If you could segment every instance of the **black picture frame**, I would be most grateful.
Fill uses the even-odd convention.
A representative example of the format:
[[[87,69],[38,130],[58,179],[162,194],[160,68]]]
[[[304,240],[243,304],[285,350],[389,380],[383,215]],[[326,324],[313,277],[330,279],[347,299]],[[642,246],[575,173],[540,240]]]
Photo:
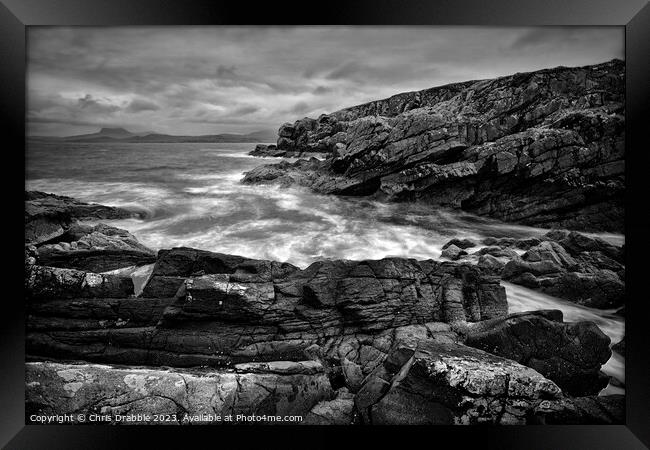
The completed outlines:
[[[0,344],[0,445],[16,449],[131,448],[136,438],[152,447],[159,442],[189,446],[188,438],[204,437],[211,447],[226,445],[225,439],[237,439],[244,448],[340,446],[349,441],[340,434],[359,434],[365,439],[395,440],[400,445],[416,445],[420,439],[442,445],[443,439],[450,439],[454,447],[469,445],[485,448],[570,449],[641,449],[650,447],[650,352],[646,346],[650,339],[650,327],[646,326],[649,297],[645,280],[649,252],[650,211],[648,207],[649,153],[645,130],[650,102],[650,5],[645,1],[588,0],[516,1],[500,0],[485,2],[480,0],[438,1],[358,0],[353,2],[286,2],[255,5],[246,2],[162,0],[2,0],[0,7],[0,106],[5,142],[13,143],[4,148],[4,201],[9,223],[18,225],[23,198],[14,185],[24,173],[26,27],[37,25],[94,26],[129,25],[319,24],[374,25],[484,25],[488,26],[577,25],[625,26],[626,43],[626,268],[626,425],[599,426],[449,427],[396,429],[390,426],[360,429],[272,427],[249,429],[204,427],[199,430],[126,427],[24,425],[24,322],[21,262],[24,258],[17,231],[7,227],[5,244],[6,278],[4,282]]]

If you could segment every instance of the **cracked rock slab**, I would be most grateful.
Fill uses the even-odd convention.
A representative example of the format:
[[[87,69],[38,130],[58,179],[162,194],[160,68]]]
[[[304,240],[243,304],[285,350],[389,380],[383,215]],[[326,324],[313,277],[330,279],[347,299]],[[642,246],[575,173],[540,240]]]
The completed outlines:
[[[117,367],[94,364],[66,364],[51,362],[27,362],[26,367],[26,417],[35,414],[96,414],[113,416],[136,415],[175,415],[177,421],[165,424],[182,424],[184,415],[252,415],[307,415],[319,402],[332,400],[335,396],[328,378],[322,371],[311,373],[270,373],[219,371],[187,371],[140,368]],[[296,362],[292,364],[311,366],[312,362]]]

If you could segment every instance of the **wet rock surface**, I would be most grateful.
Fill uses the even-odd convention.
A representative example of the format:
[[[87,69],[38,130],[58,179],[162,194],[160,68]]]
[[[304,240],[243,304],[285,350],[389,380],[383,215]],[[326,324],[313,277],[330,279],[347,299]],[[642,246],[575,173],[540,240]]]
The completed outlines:
[[[484,321],[467,328],[464,342],[465,344],[518,362],[534,369],[547,378],[553,381],[566,393],[576,396],[595,394],[607,386],[608,377],[600,372],[600,368],[611,357],[610,340],[593,322],[581,322],[563,323],[561,310],[549,310],[512,314],[505,317]]]
[[[139,243],[136,238],[125,230],[101,224],[94,226],[79,224],[73,224],[58,238],[56,243],[44,243],[37,248],[37,260],[40,265],[65,268],[70,268],[95,272],[104,272],[126,267],[153,264],[156,260],[156,252]]]
[[[25,191],[25,243],[37,244],[51,240],[63,234],[76,220],[92,220],[123,219],[133,217],[137,217],[137,213],[118,208],[81,202],[70,197],[60,196],[37,191]]]
[[[304,157],[311,155],[323,155],[323,152],[319,150],[293,150],[281,149],[277,146],[272,144],[271,145],[259,144],[253,150],[248,153],[250,156],[263,157],[283,157],[287,158]]]
[[[452,240],[443,246],[442,256],[454,260],[475,264],[485,272],[498,276],[504,280],[582,305],[602,309],[619,308],[623,306],[625,293],[625,269],[624,248],[613,245],[601,239],[573,231],[559,230],[552,230],[538,237],[521,239],[488,237],[482,241],[483,247],[476,250],[470,247],[461,251],[455,244],[459,239]]]
[[[524,254],[509,261],[504,267],[502,273],[503,279],[590,307],[601,308],[611,308],[623,306],[625,287],[625,269],[622,248],[614,246],[598,238],[592,238],[576,232],[552,231],[543,236],[544,241],[537,245],[528,249]]]
[[[419,201],[434,205],[457,208],[506,221],[548,227],[560,227],[581,230],[623,231],[624,153],[624,63],[618,59],[598,65],[572,68],[561,67],[487,80],[464,82],[403,94],[334,112],[315,119],[305,118],[280,127],[277,149],[285,151],[324,151],[331,156],[324,161],[316,163],[283,163],[254,169],[244,177],[243,182],[293,184],[307,186],[320,193],[343,195],[374,195],[381,199],[400,201]]]
[[[72,198],[35,191],[25,192],[25,242],[32,250],[30,256],[34,258],[33,262],[45,266],[74,269],[98,273],[131,266],[137,266],[155,263],[156,253],[140,243],[127,231],[100,223],[94,226],[81,221],[89,220],[111,220],[138,217],[137,213],[118,208],[80,202]]]

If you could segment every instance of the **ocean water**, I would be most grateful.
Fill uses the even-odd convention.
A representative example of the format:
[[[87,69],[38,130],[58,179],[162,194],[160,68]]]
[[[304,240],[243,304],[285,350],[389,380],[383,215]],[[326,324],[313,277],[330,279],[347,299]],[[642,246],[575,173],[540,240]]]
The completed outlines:
[[[247,156],[254,144],[227,144],[57,143],[29,142],[26,157],[26,189],[71,196],[83,201],[121,207],[143,213],[145,218],[111,221],[112,225],[128,230],[144,244],[154,249],[185,246],[255,258],[289,262],[303,268],[319,259],[377,259],[389,256],[409,257],[419,259],[440,258],[442,245],[452,238],[515,237],[539,236],[548,230],[503,223],[465,213],[411,204],[384,204],[370,200],[319,195],[302,188],[281,188],[277,186],[248,186],[240,183],[243,173],[261,164],[280,161]],[[506,284],[511,311],[554,308],[563,310],[566,320],[594,320],[616,344],[624,334],[624,321],[610,311],[591,310],[517,286]],[[605,370],[624,382],[622,358],[613,357]],[[603,238],[619,246],[625,241],[623,235],[598,234]]]

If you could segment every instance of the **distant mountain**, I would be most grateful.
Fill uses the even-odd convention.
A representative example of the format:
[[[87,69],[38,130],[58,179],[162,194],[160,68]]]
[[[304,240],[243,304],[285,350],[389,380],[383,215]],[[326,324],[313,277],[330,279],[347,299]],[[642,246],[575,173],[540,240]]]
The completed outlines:
[[[195,136],[187,135],[171,135],[152,132],[146,132],[134,133],[122,128],[101,128],[99,132],[87,134],[62,137],[40,136],[34,136],[29,138],[33,140],[50,141],[79,142],[100,142],[165,143],[249,143],[274,142],[277,138],[277,133],[272,130],[263,130],[247,134],[229,134],[229,133],[209,135],[199,135]]]

